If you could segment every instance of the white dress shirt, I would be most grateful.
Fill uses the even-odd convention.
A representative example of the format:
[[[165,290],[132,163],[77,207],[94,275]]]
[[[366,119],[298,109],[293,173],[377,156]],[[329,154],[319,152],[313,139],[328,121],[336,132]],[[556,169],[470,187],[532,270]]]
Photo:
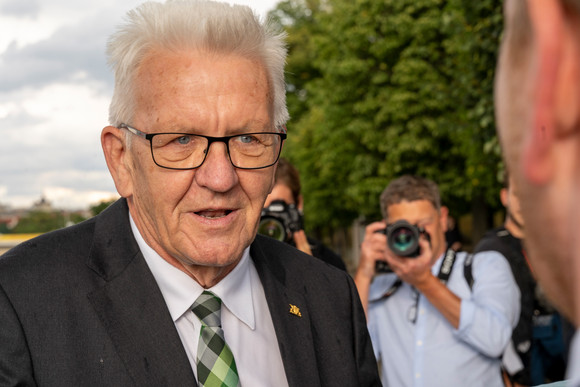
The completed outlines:
[[[262,285],[253,262],[249,255],[249,247],[245,250],[239,263],[228,275],[212,288],[205,289],[186,273],[170,264],[161,257],[145,242],[130,216],[132,230],[142,253],[159,286],[174,322],[194,372],[197,376],[196,366],[197,348],[200,333],[201,323],[191,310],[192,305],[204,290],[211,291],[222,300],[222,326],[226,341],[234,356],[241,386],[288,386],[284,368],[273,324]]]

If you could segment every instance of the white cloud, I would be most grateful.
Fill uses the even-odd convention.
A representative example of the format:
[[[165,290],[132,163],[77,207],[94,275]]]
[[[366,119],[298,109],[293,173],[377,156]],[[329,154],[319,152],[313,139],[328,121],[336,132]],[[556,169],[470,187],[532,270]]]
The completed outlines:
[[[68,209],[74,210],[77,209],[86,209],[88,204],[94,205],[103,201],[107,201],[117,199],[119,195],[106,191],[97,191],[93,190],[87,191],[78,190],[62,187],[46,187],[43,192],[43,197],[47,199],[55,208]]]
[[[0,111],[4,113],[4,118],[0,118],[0,125],[4,141],[0,142],[0,177],[10,180],[11,194],[27,193],[38,198],[44,185],[54,185],[57,180],[69,179],[71,185],[77,185],[98,173],[100,179],[107,181],[106,185],[93,178],[90,183],[104,189],[114,190],[108,174],[100,146],[100,131],[107,123],[108,98],[94,92],[95,88],[88,84],[82,85],[52,84],[33,92],[16,93],[21,99],[18,103],[8,102],[0,105]],[[68,172],[75,167],[77,174]]]
[[[13,15],[19,17],[26,17],[33,18],[37,16],[39,12],[40,8],[38,0],[3,0],[0,4],[0,12],[6,15]]]
[[[17,207],[28,206],[44,195],[56,205],[68,208],[82,207],[117,194],[105,164],[100,145],[100,131],[108,122],[108,106],[112,92],[112,74],[106,65],[105,50],[106,40],[120,22],[126,12],[144,1],[128,0],[121,2],[117,0],[53,0],[46,2],[35,0],[0,0],[0,136],[0,203]],[[263,15],[276,4],[276,0],[236,0],[228,2],[247,4]]]
[[[89,205],[99,201],[103,198],[118,197],[112,179],[107,171],[87,171],[71,169],[67,170],[51,170],[40,173],[35,171],[25,170],[16,176],[9,176],[10,186],[0,186],[0,203],[10,205],[14,207],[28,207],[43,197],[52,202],[55,207],[73,209],[85,208]],[[29,182],[31,177],[35,178],[34,182]]]

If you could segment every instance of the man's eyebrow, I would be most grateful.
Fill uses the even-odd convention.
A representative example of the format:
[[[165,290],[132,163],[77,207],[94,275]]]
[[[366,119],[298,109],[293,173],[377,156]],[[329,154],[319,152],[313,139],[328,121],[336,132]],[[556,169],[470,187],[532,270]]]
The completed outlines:
[[[236,127],[227,128],[226,132],[234,135],[237,134],[261,132],[276,132],[275,124],[264,122],[260,120],[256,120]],[[182,124],[170,124],[163,127],[161,131],[157,132],[173,132],[178,133],[199,134],[205,131],[209,131],[209,129],[198,125],[192,124],[180,125]]]
[[[431,222],[435,219],[434,218],[433,216],[429,216],[427,217],[421,218],[417,220],[417,223],[426,223]]]
[[[261,120],[255,120],[257,121],[253,121],[249,122],[242,126],[243,128],[251,130],[266,131],[272,131],[275,129],[275,125],[273,123],[269,122],[265,122]]]

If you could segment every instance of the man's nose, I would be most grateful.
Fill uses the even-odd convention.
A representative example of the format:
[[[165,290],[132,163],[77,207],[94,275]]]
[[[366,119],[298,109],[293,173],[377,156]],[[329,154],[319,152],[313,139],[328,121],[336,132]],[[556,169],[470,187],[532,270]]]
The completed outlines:
[[[228,152],[227,145],[222,142],[215,142],[209,145],[205,160],[201,166],[195,170],[195,179],[198,185],[208,188],[213,191],[218,192],[226,192],[234,187],[238,182],[238,178],[236,169],[232,164]]]

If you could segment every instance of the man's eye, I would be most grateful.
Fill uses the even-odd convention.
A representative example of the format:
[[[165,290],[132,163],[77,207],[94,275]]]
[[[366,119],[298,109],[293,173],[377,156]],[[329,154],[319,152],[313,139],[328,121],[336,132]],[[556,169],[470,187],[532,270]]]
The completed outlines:
[[[181,136],[175,139],[175,140],[178,144],[183,145],[189,144],[191,141],[191,136]]]
[[[240,137],[239,135],[240,142],[247,144],[251,143],[257,140],[256,139],[254,136],[248,135],[241,135]]]

